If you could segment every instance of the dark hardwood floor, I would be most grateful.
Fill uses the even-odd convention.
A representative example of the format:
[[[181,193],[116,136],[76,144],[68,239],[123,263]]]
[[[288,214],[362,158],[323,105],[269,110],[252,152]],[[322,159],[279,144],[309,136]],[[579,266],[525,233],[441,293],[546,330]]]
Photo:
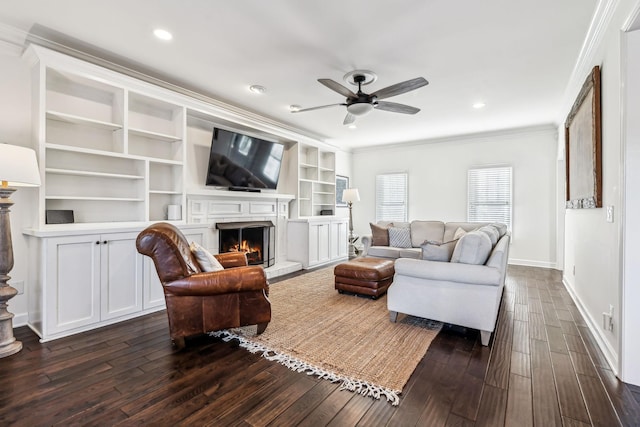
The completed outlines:
[[[16,337],[24,343],[23,352],[0,360],[0,426],[94,425],[99,426],[124,425],[308,426],[534,426],[640,426],[640,388],[622,383],[614,376],[555,270],[510,266],[497,329],[489,347],[481,347],[478,332],[455,327],[443,328],[405,387],[398,407],[338,389],[336,384],[294,372],[239,348],[237,344],[204,337],[191,340],[183,352],[174,352],[168,336],[166,314],[162,312],[44,344],[26,327],[16,328]]]

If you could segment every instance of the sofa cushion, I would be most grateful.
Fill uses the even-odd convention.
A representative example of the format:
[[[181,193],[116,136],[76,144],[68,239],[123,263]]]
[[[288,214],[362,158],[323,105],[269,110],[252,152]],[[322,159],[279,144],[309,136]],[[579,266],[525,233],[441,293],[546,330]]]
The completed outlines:
[[[401,258],[420,259],[422,255],[422,249],[420,248],[403,248],[399,250],[399,258]]]
[[[389,246],[389,240],[388,227],[371,223],[370,224],[372,235],[372,243],[371,241],[372,246]]]
[[[487,225],[478,229],[478,231],[480,231],[486,234],[490,238],[492,246],[496,244],[499,238],[499,233],[497,229],[491,225]]]
[[[408,250],[394,247],[386,246],[371,246],[367,252],[367,256],[386,258],[400,258],[401,250]]]
[[[492,248],[491,240],[487,234],[478,230],[475,230],[467,233],[458,240],[451,258],[451,263],[459,263],[479,265],[485,264]]]
[[[388,229],[389,239],[389,245],[393,247],[404,248],[408,248],[412,247],[411,234],[410,228],[401,228],[393,226]]]
[[[422,251],[421,258],[424,260],[449,262],[452,256],[454,250],[457,243],[457,240],[456,240],[443,243],[430,241],[425,242],[421,247]]]
[[[411,222],[411,247],[419,248],[425,241],[443,242],[444,232],[444,223],[440,221],[425,221],[415,220]]]

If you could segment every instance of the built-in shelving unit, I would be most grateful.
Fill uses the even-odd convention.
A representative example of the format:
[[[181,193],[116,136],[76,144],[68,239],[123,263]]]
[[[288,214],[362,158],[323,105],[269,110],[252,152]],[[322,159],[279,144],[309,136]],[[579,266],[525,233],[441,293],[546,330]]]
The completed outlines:
[[[76,223],[123,223],[165,220],[168,204],[185,205],[184,179],[185,143],[185,107],[152,94],[146,94],[135,85],[128,86],[125,79],[119,79],[115,73],[59,55],[38,47],[30,47],[30,54],[35,64],[33,73],[34,89],[35,135],[39,145],[39,161],[43,178],[39,200],[39,227],[46,226],[45,211],[50,210],[73,210]]]
[[[320,216],[322,211],[330,211],[335,214],[335,153],[331,151],[327,151],[317,147],[301,143],[297,143],[298,188],[297,209],[297,216],[300,218]]]

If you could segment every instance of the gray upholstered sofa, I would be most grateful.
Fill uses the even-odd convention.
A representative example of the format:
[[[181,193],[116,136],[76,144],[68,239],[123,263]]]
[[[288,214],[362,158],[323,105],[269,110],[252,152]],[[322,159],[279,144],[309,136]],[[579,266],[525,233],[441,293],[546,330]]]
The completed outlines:
[[[372,224],[373,235],[362,237],[366,256],[371,256],[396,259],[394,280],[388,291],[387,303],[391,319],[395,322],[398,312],[480,330],[482,344],[487,345],[494,330],[506,276],[510,236],[503,224],[494,224],[459,222],[444,223],[439,221],[413,221],[409,223],[395,224],[401,227],[388,227],[389,239],[388,245],[371,243],[386,243],[375,240],[376,227],[385,228],[386,224]],[[398,228],[409,229],[410,247],[407,242],[406,231],[400,230],[404,237],[393,239]]]

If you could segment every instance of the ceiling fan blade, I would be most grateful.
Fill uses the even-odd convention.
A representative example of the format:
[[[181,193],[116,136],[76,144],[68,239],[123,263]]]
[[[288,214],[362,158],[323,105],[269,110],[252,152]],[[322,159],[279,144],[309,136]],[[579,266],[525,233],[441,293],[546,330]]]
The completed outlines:
[[[356,116],[350,113],[347,113],[344,120],[343,125],[348,125],[354,123],[356,119]]]
[[[372,97],[376,97],[378,99],[383,99],[405,93],[419,88],[428,84],[428,81],[422,77],[419,77],[414,79],[392,85],[388,87],[381,89],[371,94]]]
[[[338,106],[344,106],[347,104],[343,103],[338,103],[336,104],[332,104],[314,107],[307,108],[298,110],[290,111],[293,113],[305,112],[315,110],[331,107]]]
[[[415,107],[410,106],[392,102],[380,101],[375,104],[375,109],[381,110],[398,113],[409,114],[415,114],[421,110]]]
[[[319,82],[327,87],[340,94],[348,98],[353,97],[354,99],[357,95],[347,88],[338,83],[333,80],[329,79],[318,79],[318,83]]]

